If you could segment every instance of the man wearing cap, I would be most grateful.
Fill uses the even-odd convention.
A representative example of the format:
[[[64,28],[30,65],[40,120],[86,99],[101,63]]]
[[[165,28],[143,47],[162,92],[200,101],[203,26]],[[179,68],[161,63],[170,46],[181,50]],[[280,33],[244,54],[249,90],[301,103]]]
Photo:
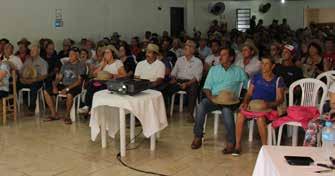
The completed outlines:
[[[244,43],[242,47],[242,54],[243,58],[236,60],[235,65],[239,66],[248,74],[249,78],[251,78],[256,74],[260,72],[261,68],[261,63],[258,58],[258,50],[257,48],[251,40],[249,40]]]
[[[189,99],[188,104],[189,114],[190,112],[189,120],[193,122],[193,112],[195,105],[199,89],[199,84],[202,78],[203,65],[200,59],[194,56],[194,52],[196,51],[196,46],[195,42],[191,40],[187,40],[185,44],[184,52],[184,56],[178,58],[176,63],[171,73],[172,78],[167,87],[163,92],[164,92],[165,99],[169,99],[175,93],[181,90],[186,91]]]
[[[27,88],[29,88],[31,92],[30,95],[31,103],[29,108],[28,106],[28,108],[30,112],[34,112],[36,104],[35,105],[38,90],[42,87],[43,83],[43,80],[45,80],[47,76],[48,72],[48,66],[47,62],[40,57],[40,48],[35,45],[31,47],[30,56],[25,62],[23,66],[18,85],[18,89]],[[36,72],[34,73],[30,73],[30,75],[29,76],[29,72]]]
[[[276,64],[276,66],[274,69],[274,74],[283,78],[284,80],[285,85],[288,87],[294,82],[302,78],[303,78],[303,73],[302,69],[296,66],[293,61],[293,57],[295,53],[295,49],[294,46],[290,45],[284,45],[283,51],[282,54],[282,63],[280,64]]]
[[[238,98],[239,90],[242,83],[245,88],[247,84],[247,76],[241,67],[231,64],[234,62],[235,54],[233,48],[224,47],[220,49],[220,64],[215,66],[210,69],[203,88],[203,91],[206,96],[201,102],[198,107],[193,130],[194,134],[194,139],[191,145],[191,149],[196,149],[200,148],[202,144],[203,130],[206,114],[212,111],[217,110],[222,110],[222,116],[227,134],[228,143],[226,147],[223,151],[224,154],[231,152],[235,144],[235,127],[233,111],[234,104],[238,104]],[[224,101],[220,100],[220,97],[229,97],[221,99]]]
[[[14,55],[13,54],[14,46],[10,43],[9,43],[5,45],[4,55],[3,60],[5,61],[9,61],[9,63],[11,67],[11,69],[16,69],[14,70],[20,71],[22,68],[23,64],[20,58]]]
[[[72,106],[74,97],[81,92],[83,76],[86,72],[86,68],[84,64],[79,61],[79,48],[74,47],[69,50],[69,62],[65,63],[61,68],[60,73],[56,75],[56,79],[53,83],[52,89],[46,90],[44,92],[46,102],[51,112],[51,117],[50,115],[49,120],[60,120],[56,113],[54,104],[51,95],[55,95],[59,94],[66,95],[66,113],[63,121],[67,124],[71,124],[70,113]]]
[[[152,88],[156,88],[160,86],[163,82],[163,80],[165,76],[165,66],[163,62],[157,59],[157,57],[159,53],[159,48],[157,45],[153,44],[149,44],[147,47],[146,54],[146,60],[144,60],[138,63],[136,67],[134,77],[140,79],[146,79],[150,81],[151,83]]]

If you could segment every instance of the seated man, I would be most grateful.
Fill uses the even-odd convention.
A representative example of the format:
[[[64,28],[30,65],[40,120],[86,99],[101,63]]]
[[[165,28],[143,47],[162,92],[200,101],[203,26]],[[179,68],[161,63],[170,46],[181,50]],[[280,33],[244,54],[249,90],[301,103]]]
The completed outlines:
[[[220,46],[220,41],[216,40],[213,40],[211,43],[211,52],[212,54],[206,57],[205,60],[204,71],[207,73],[211,66],[219,65],[220,63],[220,50],[219,52]]]
[[[138,63],[136,68],[135,71],[134,77],[140,79],[146,79],[150,81],[151,83],[151,87],[155,89],[159,88],[160,86],[163,82],[165,75],[165,67],[164,63],[157,58],[159,54],[159,48],[157,45],[153,44],[149,44],[147,47],[146,54],[146,60],[144,60]]]
[[[56,75],[56,79],[53,83],[52,89],[46,90],[44,92],[45,99],[48,106],[51,112],[51,115],[48,120],[58,120],[59,118],[56,113],[54,104],[51,95],[55,95],[59,94],[66,95],[66,113],[64,119],[65,124],[71,124],[70,113],[72,106],[74,97],[81,92],[83,76],[86,72],[86,68],[79,60],[79,48],[74,47],[69,50],[69,62],[62,66],[59,74]]]
[[[10,71],[10,67],[6,62],[0,61],[0,101],[3,98],[8,96],[9,92],[9,83]]]
[[[17,71],[21,71],[21,70],[23,66],[23,64],[20,58],[14,55],[13,54],[14,46],[11,44],[9,43],[5,45],[4,55],[3,59],[6,61],[10,61],[7,63],[9,63],[11,68],[15,69]]]
[[[200,59],[194,56],[194,53],[196,49],[196,45],[194,41],[190,40],[185,42],[184,55],[185,56],[179,57],[171,73],[172,78],[164,92],[165,99],[169,99],[175,93],[182,90],[186,91],[188,96],[188,106],[190,115],[189,118],[190,121],[194,121],[193,118],[193,112],[195,105],[199,89],[199,83],[202,77],[203,65]]]
[[[43,80],[45,80],[47,76],[48,72],[48,66],[47,62],[40,57],[40,50],[38,46],[32,46],[30,53],[30,57],[26,60],[23,66],[18,85],[19,90],[23,88],[29,88],[31,92],[30,95],[31,104],[28,108],[30,112],[34,112],[36,104],[37,93],[40,88],[41,88],[43,84]],[[35,72],[34,75],[29,75],[29,71],[30,73],[31,71]]]
[[[263,56],[261,63],[262,69],[261,68],[262,73],[255,75],[252,79],[246,95],[241,105],[241,111],[238,115],[236,127],[236,144],[235,149],[233,153],[234,156],[240,156],[241,146],[242,134],[246,118],[256,118],[258,129],[261,139],[263,145],[267,145],[267,130],[266,123],[269,118],[269,113],[264,112],[262,116],[258,116],[261,112],[250,112],[255,114],[249,116],[242,112],[246,111],[250,107],[249,104],[252,101],[256,102],[255,100],[260,103],[259,107],[262,107],[266,109],[276,109],[278,105],[282,104],[284,100],[284,90],[285,84],[282,78],[277,76],[273,74],[273,70],[275,66],[275,60],[267,56]]]
[[[201,147],[202,143],[204,121],[207,113],[216,110],[221,110],[224,121],[225,128],[227,131],[228,144],[227,145],[223,152],[225,154],[232,153],[235,143],[235,127],[233,111],[233,106],[223,106],[213,103],[213,99],[218,96],[221,91],[228,91],[238,95],[238,91],[242,82],[245,88],[246,87],[247,81],[247,76],[241,67],[232,64],[234,61],[235,54],[233,49],[225,47],[220,49],[220,65],[214,66],[210,69],[207,77],[205,83],[203,90],[206,97],[201,102],[198,107],[196,116],[195,120],[194,131],[195,136],[191,146],[192,149],[197,149]]]

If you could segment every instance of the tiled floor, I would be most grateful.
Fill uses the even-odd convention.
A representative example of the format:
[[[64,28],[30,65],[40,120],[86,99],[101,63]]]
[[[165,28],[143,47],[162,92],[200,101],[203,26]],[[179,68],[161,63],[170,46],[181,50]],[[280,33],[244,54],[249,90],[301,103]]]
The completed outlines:
[[[100,138],[95,142],[90,141],[90,129],[88,126],[88,121],[83,121],[70,125],[66,125],[60,121],[50,122],[43,122],[43,118],[35,117],[21,117],[17,123],[14,123],[10,120],[7,126],[0,125],[0,176],[84,176],[88,175],[93,176],[126,176],[149,175],[134,171],[124,167],[115,159],[119,149],[119,139],[113,140],[108,138],[108,148],[102,149],[100,143]],[[253,142],[249,143],[245,134],[243,147],[244,151],[242,157],[225,156],[220,153],[224,145],[224,133],[223,124],[221,123],[219,129],[219,136],[214,139],[213,132],[213,118],[209,118],[207,126],[207,135],[203,147],[198,150],[190,150],[190,144],[193,138],[192,129],[193,126],[184,119],[182,114],[175,113],[174,117],[169,119],[169,126],[161,133],[161,137],[158,141],[156,151],[150,153],[149,146],[149,140],[145,140],[137,150],[127,151],[127,156],[123,159],[130,165],[141,169],[153,171],[168,175],[183,176],[250,176],[252,172],[260,146],[259,140],[255,136]],[[139,144],[144,137],[140,136],[135,145]],[[137,133],[141,128],[137,127]]]

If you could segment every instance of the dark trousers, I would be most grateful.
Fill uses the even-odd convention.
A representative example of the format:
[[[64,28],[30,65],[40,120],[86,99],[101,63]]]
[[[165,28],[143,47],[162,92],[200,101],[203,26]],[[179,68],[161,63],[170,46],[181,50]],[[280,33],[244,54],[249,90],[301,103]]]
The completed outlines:
[[[17,86],[19,91],[20,90],[24,88],[29,88],[31,92],[30,93],[30,105],[29,109],[30,111],[34,111],[36,106],[37,93],[39,89],[43,86],[43,81],[39,81],[41,82],[35,82],[31,84],[24,84],[20,82],[19,81]],[[27,100],[28,99],[24,99],[25,101],[23,102],[27,103]]]
[[[87,87],[87,93],[86,91],[84,106],[88,106],[89,108],[90,109],[92,105],[93,97],[95,92],[106,89],[107,87],[108,86],[104,83],[100,81],[94,80],[90,81],[89,80]]]
[[[185,91],[186,91],[188,98],[188,108],[190,113],[193,114],[194,109],[199,90],[199,85],[198,83],[194,83],[188,87],[187,88]],[[170,84],[166,86],[165,90],[163,90],[164,100],[168,103],[170,103],[170,99],[174,93],[175,93],[181,90],[180,85],[178,84],[183,83],[188,81],[186,80],[178,80],[176,84]]]
[[[3,98],[8,96],[10,94],[6,91],[1,91],[0,89],[0,100]]]

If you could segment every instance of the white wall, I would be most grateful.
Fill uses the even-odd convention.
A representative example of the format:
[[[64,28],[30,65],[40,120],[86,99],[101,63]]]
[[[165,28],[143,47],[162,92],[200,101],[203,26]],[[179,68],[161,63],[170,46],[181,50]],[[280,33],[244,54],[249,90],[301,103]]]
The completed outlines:
[[[284,5],[278,0],[253,0],[249,1],[224,1],[226,9],[222,17],[222,19],[228,22],[228,28],[231,29],[235,27],[236,8],[251,8],[252,15],[256,15],[258,19],[263,19],[265,25],[269,25],[272,21],[275,18],[279,20],[283,18],[287,18],[288,22],[294,30],[304,26],[304,8],[316,8],[335,7],[335,0],[316,0],[294,1],[287,1]],[[212,15],[208,12],[208,4],[211,2],[218,2],[211,0],[195,0],[195,10],[196,18],[195,27],[204,33],[208,30],[208,26],[213,19],[220,19],[220,17]],[[261,3],[265,3],[269,1],[272,5],[270,11],[265,14],[260,13],[258,10]]]
[[[58,47],[61,47],[61,42],[65,37],[70,37],[77,41],[84,37],[95,39],[100,39],[104,36],[109,36],[117,30],[120,34],[128,39],[135,34],[142,36],[145,30],[150,30],[159,34],[164,30],[170,30],[170,7],[184,7],[184,0],[93,0],[2,0],[0,8],[0,38],[5,37],[11,40],[15,45],[20,38],[25,37],[34,42],[43,37],[54,39]],[[59,29],[53,27],[56,14],[55,9],[62,9],[64,22],[64,27]],[[161,11],[156,10],[158,6],[162,7]]]

